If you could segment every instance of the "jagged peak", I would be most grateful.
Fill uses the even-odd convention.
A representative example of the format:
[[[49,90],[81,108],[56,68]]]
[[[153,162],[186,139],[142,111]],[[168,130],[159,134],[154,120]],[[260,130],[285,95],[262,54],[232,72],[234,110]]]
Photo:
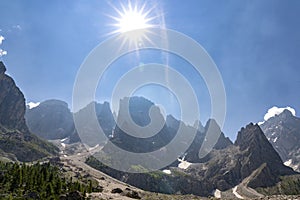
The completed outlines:
[[[142,103],[146,103],[150,105],[154,105],[154,103],[148,99],[142,96],[132,96],[130,97],[124,97],[124,98],[120,100],[120,104],[124,102],[129,102],[131,104]]]
[[[215,119],[210,118],[210,120],[209,118],[204,127],[205,129],[206,130],[210,127],[208,126],[216,128],[220,130],[220,127]]]
[[[283,117],[293,117],[293,115],[291,111],[287,109],[286,109],[281,113],[276,116]]]
[[[166,118],[168,120],[169,120],[180,121],[176,119],[173,115],[169,114],[168,114]]]
[[[61,106],[66,107],[68,108],[68,104],[65,102],[61,100],[53,99],[49,99],[51,100],[48,100],[41,102],[39,106],[48,105],[57,105]]]
[[[250,146],[252,143],[256,143],[259,141],[263,141],[268,143],[268,141],[263,132],[258,124],[253,124],[252,122],[245,126],[244,128],[243,126],[240,131],[238,133],[237,138],[234,144],[238,146],[240,146],[241,150],[243,150]]]
[[[3,62],[1,60],[0,63],[0,74],[4,74],[6,72],[6,68]]]

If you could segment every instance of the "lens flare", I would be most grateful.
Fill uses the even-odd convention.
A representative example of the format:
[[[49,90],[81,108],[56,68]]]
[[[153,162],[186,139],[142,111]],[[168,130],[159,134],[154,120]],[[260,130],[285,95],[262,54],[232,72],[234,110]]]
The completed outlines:
[[[145,3],[143,4],[138,4],[137,2],[133,3],[130,0],[126,5],[120,4],[119,8],[111,4],[110,4],[112,8],[116,11],[116,15],[108,15],[116,22],[112,24],[116,29],[111,33],[113,34],[117,33],[121,33],[121,45],[129,44],[127,45],[133,45],[137,48],[143,45],[144,41],[149,39],[148,35],[150,31],[148,30],[151,28],[160,26],[160,24],[155,25],[155,19],[158,19],[160,16],[154,13],[155,6],[148,8]]]
[[[142,6],[138,6],[138,4],[132,5],[133,4],[129,1],[126,7],[122,3],[121,6],[122,10],[120,10],[115,7],[114,8],[118,15],[117,17],[112,16],[112,18],[118,23],[112,24],[117,28],[116,32],[123,33],[135,30],[144,29],[149,28],[154,26],[151,22],[155,17],[150,16],[152,9],[148,9],[148,10],[145,9],[146,5],[144,3]]]

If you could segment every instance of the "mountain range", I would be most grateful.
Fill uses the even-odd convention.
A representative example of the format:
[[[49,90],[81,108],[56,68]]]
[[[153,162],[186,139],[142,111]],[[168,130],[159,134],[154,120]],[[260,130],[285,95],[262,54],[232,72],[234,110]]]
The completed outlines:
[[[58,100],[53,99],[42,102],[37,106],[32,108],[27,107],[25,116],[27,125],[31,132],[44,139],[49,140],[63,140],[68,143],[75,143],[80,141],[80,138],[74,124],[73,115],[80,115],[80,122],[82,123],[81,130],[85,135],[94,135],[95,130],[91,129],[90,120],[89,121],[91,110],[95,108],[96,112],[99,123],[107,136],[112,135],[112,130],[115,125],[114,119],[108,103],[104,102],[103,104],[95,102],[90,103],[85,107],[76,113],[72,113],[68,107],[68,103]],[[103,138],[103,142],[105,143],[105,138]]]
[[[142,165],[132,166],[128,166],[135,169],[137,173],[129,173],[121,172],[104,165],[94,158],[88,158],[87,163],[96,168],[118,179],[142,189],[156,192],[167,193],[194,194],[202,196],[208,196],[213,195],[215,191],[220,191],[221,194],[227,196],[232,193],[231,190],[239,191],[245,197],[258,197],[262,194],[256,194],[257,190],[264,194],[273,193],[271,194],[290,192],[290,190],[283,187],[283,180],[288,180],[290,185],[296,185],[296,189],[291,190],[297,193],[300,188],[300,178],[294,170],[283,163],[281,157],[269,141],[262,130],[259,125],[251,123],[239,131],[235,142],[233,144],[222,132],[212,151],[203,158],[199,158],[198,154],[201,147],[205,141],[209,125],[211,125],[215,131],[220,131],[220,128],[214,119],[210,119],[203,128],[200,122],[196,131],[197,133],[192,144],[186,152],[179,159],[162,170],[148,173],[140,173],[145,171]],[[127,134],[128,131],[136,132],[135,127],[130,127],[128,119],[123,117],[125,110],[122,106],[127,100],[123,99],[120,103],[120,108],[117,120],[119,122],[113,130],[113,136],[110,140],[116,145],[121,148],[132,152],[147,152],[159,149],[172,140],[180,123],[186,132],[194,127],[189,126],[169,115],[162,129],[154,136],[144,139],[139,139]],[[141,126],[149,124],[149,118],[148,114],[155,104],[141,97],[132,97],[129,101],[129,110],[133,121]],[[105,154],[105,159],[110,159],[110,155],[116,153],[109,147],[104,146],[103,150]],[[159,112],[156,118],[161,118]],[[257,189],[256,193],[253,189]],[[232,198],[238,197],[234,195]],[[124,165],[128,164],[123,162]]]
[[[86,159],[87,164],[117,179],[129,184],[148,191],[172,194],[192,194],[202,196],[214,196],[220,198],[250,198],[273,194],[300,194],[300,176],[295,170],[299,170],[300,152],[300,119],[294,116],[287,110],[269,119],[261,125],[250,123],[240,130],[234,143],[223,133],[214,119],[209,119],[204,127],[199,121],[197,125],[190,126],[168,114],[165,119],[159,108],[154,103],[142,97],[133,97],[121,99],[118,113],[115,117],[108,102],[101,103],[93,102],[77,112],[72,113],[65,102],[58,100],[47,100],[32,108],[26,107],[24,96],[11,77],[5,74],[5,66],[0,61],[0,154],[2,158],[18,161],[31,161],[50,156],[57,155],[58,148],[44,140],[59,141],[61,149],[81,145],[80,133],[87,135],[90,147],[102,147],[101,153],[112,162],[121,162],[117,160],[112,160],[111,154],[115,153],[108,141],[127,151],[138,153],[142,153],[161,150],[162,154],[169,150],[164,147],[173,140],[180,126],[185,134],[196,133],[195,137],[186,151],[179,154],[176,160],[160,170],[144,173],[147,169],[141,164],[128,166],[134,173],[118,171],[91,156]],[[208,135],[212,131],[219,132],[220,136],[210,152],[203,157],[198,157],[202,146],[206,145]],[[154,125],[161,128],[157,134],[149,137],[139,138],[132,135],[143,136],[147,134],[131,124],[131,120],[141,127],[146,127],[151,121],[150,115],[155,120]],[[95,109],[98,121],[107,137],[99,139],[96,131],[89,120],[93,109]],[[80,130],[74,125],[73,116],[80,117]],[[185,145],[187,141],[182,137],[178,145]],[[122,165],[126,166],[129,163],[123,162]]]

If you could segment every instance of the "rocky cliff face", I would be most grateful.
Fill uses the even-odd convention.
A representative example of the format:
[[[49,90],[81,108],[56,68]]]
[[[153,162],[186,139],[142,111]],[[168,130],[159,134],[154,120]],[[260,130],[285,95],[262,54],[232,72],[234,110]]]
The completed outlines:
[[[113,133],[113,137],[110,139],[113,143],[126,150],[134,152],[148,152],[156,150],[168,144],[173,137],[173,132],[169,131],[168,127],[166,126],[165,121],[158,107],[154,105],[154,103],[142,97],[133,97],[129,99],[127,98],[120,100],[120,107],[117,120],[118,123],[114,129]],[[148,133],[144,132],[140,132],[133,124],[143,127],[147,126],[150,122],[150,118],[149,113],[152,108],[153,119],[155,119],[157,124],[153,127],[158,127],[162,125],[162,129],[157,132],[154,136],[148,137],[143,137]],[[127,133],[132,133],[141,134],[140,136],[136,137]],[[131,118],[133,123],[129,122],[129,118]],[[153,129],[148,129],[150,134]]]
[[[4,155],[10,154],[12,159],[17,159],[21,161],[30,161],[34,160],[53,154],[57,154],[57,148],[50,144],[38,138],[30,133],[26,125],[24,116],[25,112],[25,101],[24,96],[20,90],[15,84],[12,78],[5,74],[6,69],[3,63],[0,61],[0,146],[1,154]]]
[[[73,113],[69,109],[67,103],[59,100],[48,100],[39,104],[38,106],[31,109],[27,108],[26,115],[25,115],[27,124],[30,130],[35,134],[42,138],[49,140],[54,140],[68,138],[67,142],[72,143],[80,142],[81,140],[75,127],[73,118]],[[75,115],[80,117],[79,121],[81,125],[80,127],[83,134],[90,138],[91,144],[89,144],[93,146],[99,143],[103,144],[112,133],[112,130],[115,125],[115,122],[108,102],[102,103],[104,104],[93,102],[74,114]],[[96,140],[97,136],[97,131],[92,128],[90,117],[93,109],[95,109],[99,124],[103,130],[107,137]]]
[[[296,173],[291,168],[284,166],[277,152],[273,148],[266,138],[258,125],[250,124],[238,132],[238,137],[234,144],[221,149],[214,149],[198,163],[193,164],[185,170],[179,170],[192,180],[197,179],[201,184],[197,186],[201,188],[207,195],[215,189],[218,189],[224,191],[234,187],[247,179],[247,186],[254,188],[274,186],[280,181],[280,176],[291,175]],[[194,193],[191,189],[183,188],[180,190],[185,190]],[[174,172],[177,174],[179,169],[173,167]],[[178,177],[178,180],[183,181],[182,177]],[[182,183],[177,186],[182,188]]]
[[[115,121],[111,110],[108,102],[100,103],[94,102],[89,103],[87,106],[75,113],[74,114],[77,120],[77,121],[80,125],[76,127],[77,129],[80,128],[80,132],[82,138],[83,136],[89,146],[94,146],[98,144],[102,145],[105,144],[108,139],[112,134],[113,129],[115,125]],[[105,137],[101,136],[97,129],[95,129],[95,125],[91,122],[90,118],[93,112],[94,109],[95,111],[97,116],[98,123],[102,129],[105,135]],[[74,129],[73,133],[70,136],[70,141],[71,143],[80,141],[81,139],[76,129]]]
[[[120,107],[118,115],[118,125],[115,127],[111,141],[120,147],[126,150],[136,152],[148,152],[156,150],[163,147],[171,141],[177,133],[180,124],[186,135],[194,131],[197,133],[192,144],[187,151],[177,156],[185,156],[186,161],[193,162],[199,162],[199,156],[198,156],[200,148],[204,141],[205,137],[207,134],[209,124],[220,132],[220,128],[214,120],[209,120],[204,128],[199,121],[199,128],[192,127],[185,124],[181,121],[176,119],[172,116],[168,115],[165,120],[157,106],[152,102],[142,97],[132,97],[130,98],[126,98],[120,101]],[[162,124],[162,129],[157,132],[154,136],[145,138],[132,136],[126,133],[138,132],[141,134],[145,134],[145,132],[139,132],[135,127],[131,125],[128,119],[130,117],[132,118],[133,122],[140,126],[145,127],[151,122],[150,115],[155,119],[157,124],[159,124],[154,126],[157,127]],[[222,149],[233,144],[222,132],[215,146],[214,149]],[[182,138],[182,145],[185,145],[185,138]],[[177,160],[171,166],[178,165]],[[130,105],[125,105],[127,101]],[[125,113],[129,111],[129,116]]]
[[[255,181],[257,183],[264,183],[264,186],[267,186],[276,184],[280,175],[287,175],[294,174],[293,169],[284,166],[277,152],[273,148],[272,146],[265,137],[258,125],[250,124],[243,128],[239,131],[237,139],[233,145],[221,150],[214,150],[203,159],[201,164],[196,165],[190,169],[191,172],[196,171],[198,175],[201,174],[211,182],[215,184],[215,187],[221,190],[226,190],[241,182],[242,180],[251,175],[252,172],[264,165],[265,170],[262,172],[267,172],[269,173],[265,180],[260,179]],[[252,184],[251,187],[255,188],[263,185]],[[258,175],[254,178],[258,179],[262,177]]]
[[[187,151],[185,157],[186,161],[194,163],[200,162],[199,153],[201,147],[206,141],[205,139],[208,133],[208,127],[211,126],[211,131],[216,131],[221,132],[221,133],[216,143],[213,148],[213,149],[217,149],[220,150],[226,148],[231,145],[233,144],[227,136],[226,138],[223,132],[222,133],[219,126],[215,120],[211,119],[209,119],[204,127],[200,124],[198,128],[197,134],[195,137],[193,142]]]
[[[25,118],[26,118],[26,122],[31,132],[35,134],[40,137],[48,140],[61,139],[68,137],[73,130],[74,129],[73,118],[72,114],[68,107],[67,103],[59,100],[48,100],[38,104],[40,105],[31,109],[27,108]]]
[[[300,172],[300,118],[293,116],[289,110],[284,110],[283,112],[267,120],[267,121],[260,125],[261,128],[265,134],[269,141],[273,146],[287,166],[289,166],[296,170]]]
[[[89,164],[100,167],[99,169],[112,176],[123,181],[146,190],[167,193],[171,193],[194,194],[204,196],[212,195],[213,191],[217,189],[224,191],[228,190],[244,182],[248,187],[255,188],[261,188],[275,186],[280,180],[281,176],[291,175],[296,174],[292,169],[283,165],[280,157],[266,138],[259,126],[251,123],[239,131],[236,142],[233,144],[225,139],[220,148],[214,148],[208,155],[201,159],[196,163],[192,163],[185,169],[177,167],[168,167],[169,172],[166,174],[160,171],[143,174],[133,174],[120,172],[105,166],[97,164],[95,160]],[[168,124],[176,125],[174,118],[169,118]],[[186,154],[192,155],[192,150]],[[195,154],[199,152],[195,150]],[[204,138],[202,136],[198,138]]]
[[[269,185],[274,185],[276,181],[278,181],[279,176],[295,174],[291,168],[285,166],[282,161],[278,153],[277,153],[269,142],[260,128],[257,124],[255,125],[251,123],[241,130],[238,134],[237,141],[236,139],[235,145],[238,146],[243,156],[241,172],[241,178],[243,179],[250,175],[253,171],[257,169],[263,164],[265,164],[268,172],[274,180],[270,179]],[[254,188],[258,186],[253,185]]]
[[[27,127],[26,126],[24,117],[25,111],[25,101],[24,96],[20,90],[15,84],[14,80],[10,77],[5,74],[6,70],[5,66],[1,61],[0,64],[0,123],[1,125],[11,129],[18,129],[23,130],[26,132]]]

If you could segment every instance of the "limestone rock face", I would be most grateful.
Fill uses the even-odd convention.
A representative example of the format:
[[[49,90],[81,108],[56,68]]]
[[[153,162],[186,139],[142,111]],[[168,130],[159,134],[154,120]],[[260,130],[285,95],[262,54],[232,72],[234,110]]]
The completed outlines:
[[[6,69],[3,63],[0,61],[0,156],[4,156],[9,155],[15,159],[21,161],[30,161],[34,160],[50,155],[56,154],[58,150],[57,148],[47,142],[42,140],[31,134],[26,124],[24,116],[26,107],[25,106],[25,102],[24,95],[16,85],[12,78],[5,74]]]
[[[22,130],[26,132],[28,130],[27,129],[24,117],[25,111],[25,101],[24,96],[20,90],[15,84],[14,80],[12,78],[5,74],[6,69],[3,63],[1,61],[0,64],[0,124],[8,128],[13,129],[18,129]]]
[[[125,182],[143,189],[157,192],[170,193],[194,194],[204,196],[209,196],[216,188],[222,191],[230,190],[246,180],[248,187],[254,188],[275,186],[279,182],[281,177],[296,174],[292,169],[284,165],[280,157],[269,142],[258,125],[251,123],[240,130],[238,134],[237,139],[234,144],[228,142],[225,137],[221,135],[224,145],[220,145],[220,148],[213,148],[211,152],[197,162],[192,164],[184,170],[176,165],[169,166],[170,173],[168,174],[159,171],[145,174],[133,173],[124,173],[96,163],[96,161],[89,160],[87,163],[114,177]],[[201,145],[202,135],[199,131],[199,137],[186,154],[186,158],[189,155],[197,154],[199,148],[197,144]],[[170,116],[167,124],[173,124],[176,128],[176,122]],[[106,156],[109,156],[109,152]],[[215,123],[211,121],[210,123]]]
[[[263,172],[267,172],[271,175],[269,179],[270,180],[269,184],[271,185],[276,183],[272,181],[271,177],[275,178],[273,181],[281,175],[288,175],[295,174],[291,168],[285,166],[282,161],[279,155],[275,150],[272,145],[271,145],[258,125],[250,123],[238,133],[237,139],[235,143],[239,148],[242,153],[243,157],[243,161],[241,171],[241,178],[243,179],[250,175],[254,170],[258,169],[261,165],[266,164],[266,169],[263,170]]]
[[[279,154],[284,163],[288,166],[292,167],[296,171],[300,172],[300,118],[293,116],[289,110],[284,110],[283,112],[273,117],[272,117],[262,124],[260,126],[267,138],[274,148]]]
[[[42,138],[50,140],[58,139],[62,139],[68,137],[74,128],[73,117],[71,112],[68,107],[67,103],[59,100],[48,100],[39,104],[38,106],[31,109],[27,108],[25,118],[26,118],[26,122],[31,132]]]

